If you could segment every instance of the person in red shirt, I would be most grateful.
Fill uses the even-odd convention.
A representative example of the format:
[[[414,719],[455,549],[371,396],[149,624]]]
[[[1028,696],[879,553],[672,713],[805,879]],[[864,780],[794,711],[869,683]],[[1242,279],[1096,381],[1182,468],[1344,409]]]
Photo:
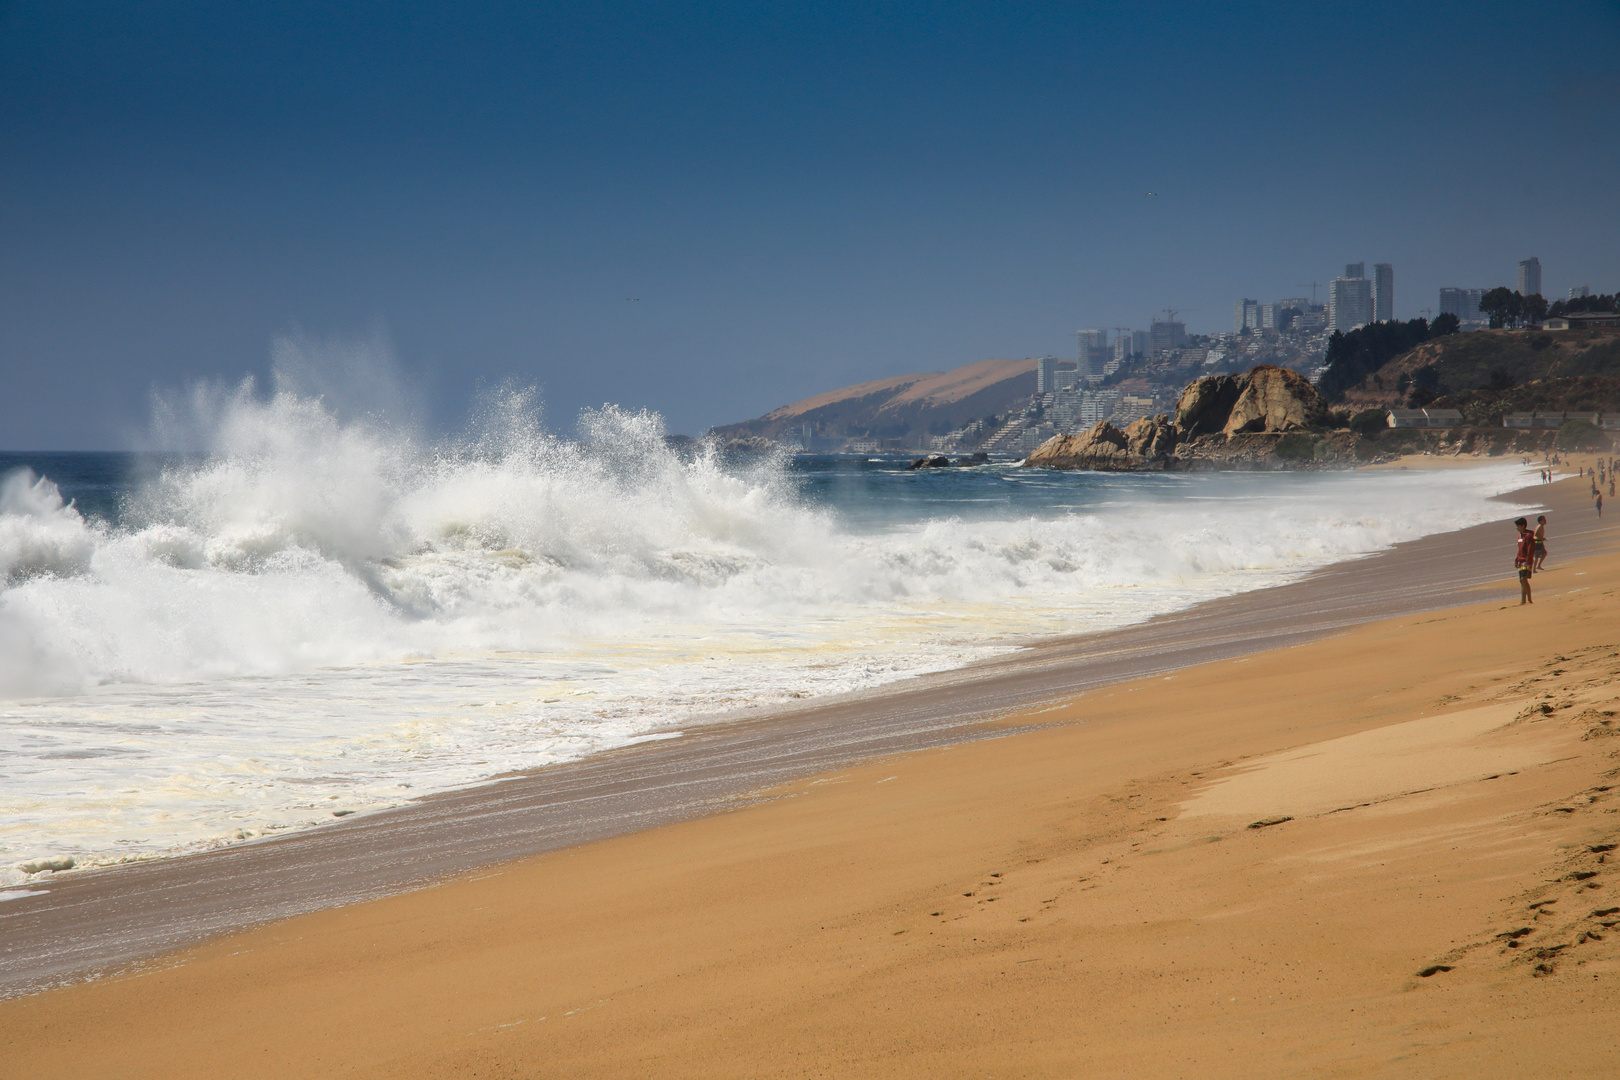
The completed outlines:
[[[1514,521],[1518,534],[1518,539],[1514,564],[1517,569],[1521,591],[1521,604],[1533,603],[1531,586],[1534,558],[1534,535],[1528,527],[1527,519],[1522,517]]]

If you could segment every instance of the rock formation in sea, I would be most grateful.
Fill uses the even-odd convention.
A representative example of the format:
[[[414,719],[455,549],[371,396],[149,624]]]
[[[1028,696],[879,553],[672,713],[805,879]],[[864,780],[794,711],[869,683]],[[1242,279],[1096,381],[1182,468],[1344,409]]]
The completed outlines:
[[[1138,419],[1123,430],[1104,420],[1086,432],[1050,438],[1026,458],[1025,466],[1110,471],[1146,471],[1220,467],[1278,468],[1350,459],[1354,440],[1333,435],[1312,438],[1328,425],[1328,405],[1307,379],[1288,369],[1263,364],[1243,374],[1203,377],[1186,386],[1179,399],[1174,419],[1165,414]],[[1295,435],[1292,443],[1281,441]]]

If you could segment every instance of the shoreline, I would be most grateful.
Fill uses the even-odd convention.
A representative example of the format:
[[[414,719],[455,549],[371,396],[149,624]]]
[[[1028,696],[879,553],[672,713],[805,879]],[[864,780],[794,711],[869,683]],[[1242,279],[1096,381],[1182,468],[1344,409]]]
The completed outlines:
[[[1613,783],[1620,714],[1612,613],[1620,588],[1619,528],[1605,527],[1586,560],[1560,559],[1528,610],[1489,587],[1463,606],[1360,623],[1339,633],[1119,683],[1034,714],[1004,716],[1008,737],[889,755],[756,791],[744,807],[505,864],[371,904],[307,914],[180,952],[98,981],[0,1003],[0,1019],[17,1044],[51,1048],[29,1067],[37,1076],[227,1076],[873,1076],[1607,1076],[1620,1066],[1620,948],[1607,852],[1620,837]]]
[[[1045,642],[1009,658],[986,661],[846,699],[825,701],[690,732],[681,740],[626,748],[549,769],[511,776],[312,829],[183,857],[114,867],[36,884],[49,891],[8,901],[0,911],[8,930],[0,950],[0,994],[12,995],[60,985],[171,949],[281,918],[423,887],[457,874],[745,804],[760,788],[872,757],[1001,736],[1007,714],[1065,700],[1102,685],[1320,637],[1383,615],[1469,602],[1471,588],[1502,578],[1496,524],[1421,539],[1360,560],[1329,566],[1287,585],[1229,596],[1119,630]],[[1578,527],[1560,535],[1559,557],[1578,557],[1586,536]],[[1552,497],[1555,488],[1534,486],[1498,498]],[[1387,588],[1396,595],[1391,603],[1371,599]]]

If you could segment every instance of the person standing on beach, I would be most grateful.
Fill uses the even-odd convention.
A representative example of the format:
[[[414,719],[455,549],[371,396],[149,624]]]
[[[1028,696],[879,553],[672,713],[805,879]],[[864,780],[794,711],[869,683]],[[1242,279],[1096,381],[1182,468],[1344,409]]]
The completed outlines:
[[[1602,493],[1598,492],[1596,496],[1595,505],[1597,516],[1601,519],[1602,514],[1603,498]]]
[[[1518,538],[1514,563],[1517,570],[1521,592],[1521,605],[1532,603],[1531,577],[1533,573],[1534,551],[1534,537],[1530,530],[1526,519],[1522,517],[1514,521],[1518,534]]]
[[[1547,553],[1545,541],[1547,520],[1545,515],[1539,515],[1537,521],[1537,526],[1533,534],[1533,572],[1539,573],[1543,568]]]

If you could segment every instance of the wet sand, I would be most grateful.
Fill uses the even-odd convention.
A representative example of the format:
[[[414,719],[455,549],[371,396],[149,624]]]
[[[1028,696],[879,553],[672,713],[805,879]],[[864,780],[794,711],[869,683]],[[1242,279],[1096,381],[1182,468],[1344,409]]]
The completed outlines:
[[[14,1043],[53,1047],[30,1075],[329,1075],[1039,1075],[1256,1075],[1328,1060],[1364,1076],[1348,1046],[1369,1039],[1368,1068],[1392,1060],[1389,1028],[1422,992],[1472,1011],[1497,1005],[1538,1018],[1516,1038],[1574,1042],[1577,1066],[1597,1052],[1562,1012],[1611,1008],[1600,944],[1562,896],[1519,942],[1554,970],[1539,976],[1489,930],[1565,861],[1581,859],[1579,832],[1602,833],[1604,802],[1579,803],[1609,744],[1584,738],[1608,680],[1601,648],[1619,584],[1613,557],[1575,568],[1566,559],[1614,545],[1571,482],[1530,492],[1555,503],[1555,565],[1536,608],[1504,613],[1511,530],[1500,524],[1427,540],[1278,589],[1229,599],[1130,631],[1059,644],[922,685],[627,752],[270,843],[54,883],[49,897],[8,902],[0,915],[13,985],[89,969],[160,947],[152,926],[201,937],[295,910],[398,890],[429,878],[698,813],[711,815],[514,863],[419,892],[286,921],[161,958],[140,972],[0,1004],[0,1027]],[[1035,727],[1003,738],[934,749],[782,784],[846,760]],[[1434,1038],[1404,1030],[1411,1047],[1502,1046],[1431,1020]],[[1482,582],[1490,603],[1342,631],[1377,614],[1442,609]],[[1551,877],[1578,901],[1596,878]],[[1573,969],[1593,986],[1578,1006],[1568,994]],[[1513,720],[1538,699],[1554,711]]]

